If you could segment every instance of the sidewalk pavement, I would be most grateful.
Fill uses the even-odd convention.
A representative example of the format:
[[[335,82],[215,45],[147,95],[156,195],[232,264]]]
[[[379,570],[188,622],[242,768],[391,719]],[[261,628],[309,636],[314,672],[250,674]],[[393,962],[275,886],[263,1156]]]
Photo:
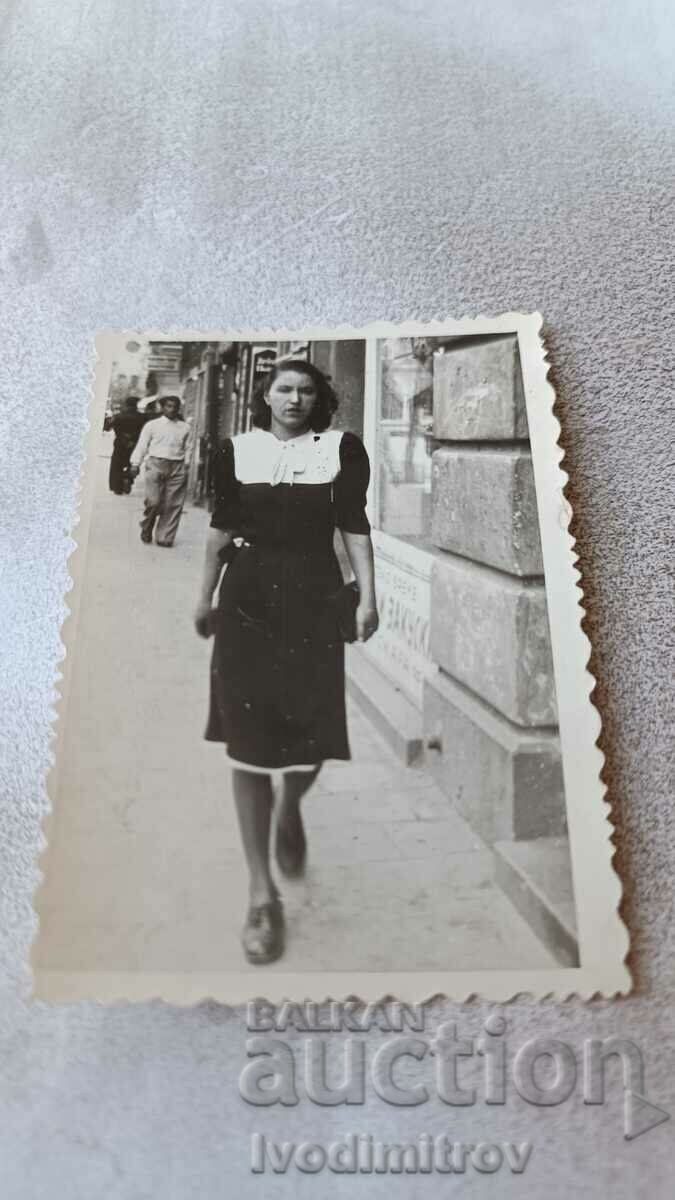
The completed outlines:
[[[131,496],[115,497],[107,491],[108,458],[104,449],[98,463],[99,473],[72,684],[66,740],[67,754],[51,824],[45,883],[36,903],[42,917],[37,965],[63,971],[214,971],[246,969],[238,940],[246,909],[247,879],[222,747],[204,742],[211,644],[198,639],[192,627],[208,517],[203,509],[186,507],[173,550],[143,545],[138,537],[143,487],[137,483]],[[555,960],[493,882],[492,856],[421,768],[404,768],[353,702],[348,705],[353,762],[327,764],[303,804],[309,843],[307,873],[302,881],[281,881],[288,927],[286,955],[268,970],[461,970],[556,966]],[[233,878],[240,905],[225,907],[226,881]]]

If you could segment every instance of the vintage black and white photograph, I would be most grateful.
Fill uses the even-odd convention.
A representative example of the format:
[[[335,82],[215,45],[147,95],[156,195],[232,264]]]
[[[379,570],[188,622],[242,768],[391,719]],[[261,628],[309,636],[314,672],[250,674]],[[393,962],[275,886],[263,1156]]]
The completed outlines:
[[[563,599],[574,619],[570,630],[556,625],[549,598],[565,589],[555,555],[571,553],[561,521],[556,435],[530,436],[533,417],[553,429],[552,399],[528,384],[528,354],[546,388],[543,353],[531,319],[488,321],[291,336],[109,334],[99,338],[96,393],[85,465],[62,684],[42,886],[35,899],[41,925],[33,953],[37,995],[109,999],[157,993],[179,1001],[228,994],[228,978],[251,993],[267,978],[303,989],[302,976],[382,990],[387,981],[408,977],[408,1000],[450,979],[508,979],[507,990],[547,989],[546,980],[573,978],[585,966],[580,941],[583,886],[575,883],[573,819],[579,846],[597,837],[583,803],[601,804],[596,759],[564,754],[560,716],[561,664],[578,662],[576,598]],[[569,737],[596,715],[575,676],[565,698]],[[601,882],[611,869],[605,850],[590,869]],[[570,783],[581,811],[571,820]]]

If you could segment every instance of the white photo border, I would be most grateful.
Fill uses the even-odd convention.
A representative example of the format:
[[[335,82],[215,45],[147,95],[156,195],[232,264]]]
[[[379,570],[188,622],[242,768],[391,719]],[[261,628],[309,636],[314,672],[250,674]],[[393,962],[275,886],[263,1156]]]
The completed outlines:
[[[541,313],[507,313],[498,316],[396,323],[376,322],[363,327],[308,327],[298,331],[277,329],[141,331],[144,338],[160,341],[366,340],[368,362],[375,361],[368,345],[384,338],[516,334],[519,346],[537,498],[561,740],[565,796],[579,940],[579,966],[539,969],[440,971],[387,971],[291,972],[254,967],[248,970],[187,973],[56,971],[33,967],[33,996],[41,1000],[64,1003],[87,999],[106,1003],[160,999],[176,1005],[190,1005],[210,999],[230,1005],[242,1004],[254,996],[265,995],[271,1002],[302,1001],[310,991],[314,1000],[356,998],[369,1003],[393,997],[408,1003],[423,1003],[440,996],[460,1002],[476,997],[500,1003],[525,995],[534,999],[609,998],[630,993],[632,982],[626,962],[630,936],[618,911],[623,887],[613,865],[611,810],[600,774],[605,759],[597,744],[601,729],[600,716],[590,697],[596,682],[588,669],[591,647],[582,625],[584,608],[573,538],[568,530],[573,511],[563,492],[569,479],[562,465],[564,452],[559,443],[560,425],[554,413],[555,392],[549,381]],[[70,647],[74,647],[93,501],[94,473],[86,468],[95,458],[105,407],[113,344],[122,336],[140,336],[137,330],[116,329],[97,334],[95,378],[81,478],[79,520],[73,535],[76,545],[68,564],[73,587],[67,596],[69,613],[61,632],[65,652],[56,715],[55,758],[46,783],[52,808],[55,798],[70,674]],[[45,822],[48,852],[50,817]]]

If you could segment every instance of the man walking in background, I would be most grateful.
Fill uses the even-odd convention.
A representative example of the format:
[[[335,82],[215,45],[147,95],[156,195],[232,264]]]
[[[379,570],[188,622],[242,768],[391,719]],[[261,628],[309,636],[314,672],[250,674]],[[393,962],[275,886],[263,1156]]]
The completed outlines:
[[[133,478],[137,475],[143,462],[147,458],[145,470],[145,495],[144,514],[141,523],[141,541],[151,544],[156,521],[156,545],[169,547],[173,545],[185,499],[187,484],[187,467],[190,427],[180,416],[180,399],[176,396],[166,396],[161,399],[162,415],[146,423],[132,454],[130,470]]]

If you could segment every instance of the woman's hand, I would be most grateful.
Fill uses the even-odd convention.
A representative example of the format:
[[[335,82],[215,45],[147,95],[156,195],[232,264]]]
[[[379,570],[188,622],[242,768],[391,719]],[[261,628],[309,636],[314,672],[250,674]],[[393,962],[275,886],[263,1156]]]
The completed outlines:
[[[342,529],[342,536],[346,551],[359,589],[360,601],[356,610],[356,633],[358,642],[365,642],[376,632],[379,622],[376,601],[376,592],[374,578],[374,558],[372,542],[369,534],[358,534]]]
[[[194,615],[194,624],[196,631],[200,637],[207,639],[213,634],[212,620],[212,615],[213,609],[210,601],[200,601]]]
[[[379,623],[379,619],[376,607],[362,603],[357,606],[356,615],[356,621],[357,641],[362,642],[366,642],[377,630]]]

